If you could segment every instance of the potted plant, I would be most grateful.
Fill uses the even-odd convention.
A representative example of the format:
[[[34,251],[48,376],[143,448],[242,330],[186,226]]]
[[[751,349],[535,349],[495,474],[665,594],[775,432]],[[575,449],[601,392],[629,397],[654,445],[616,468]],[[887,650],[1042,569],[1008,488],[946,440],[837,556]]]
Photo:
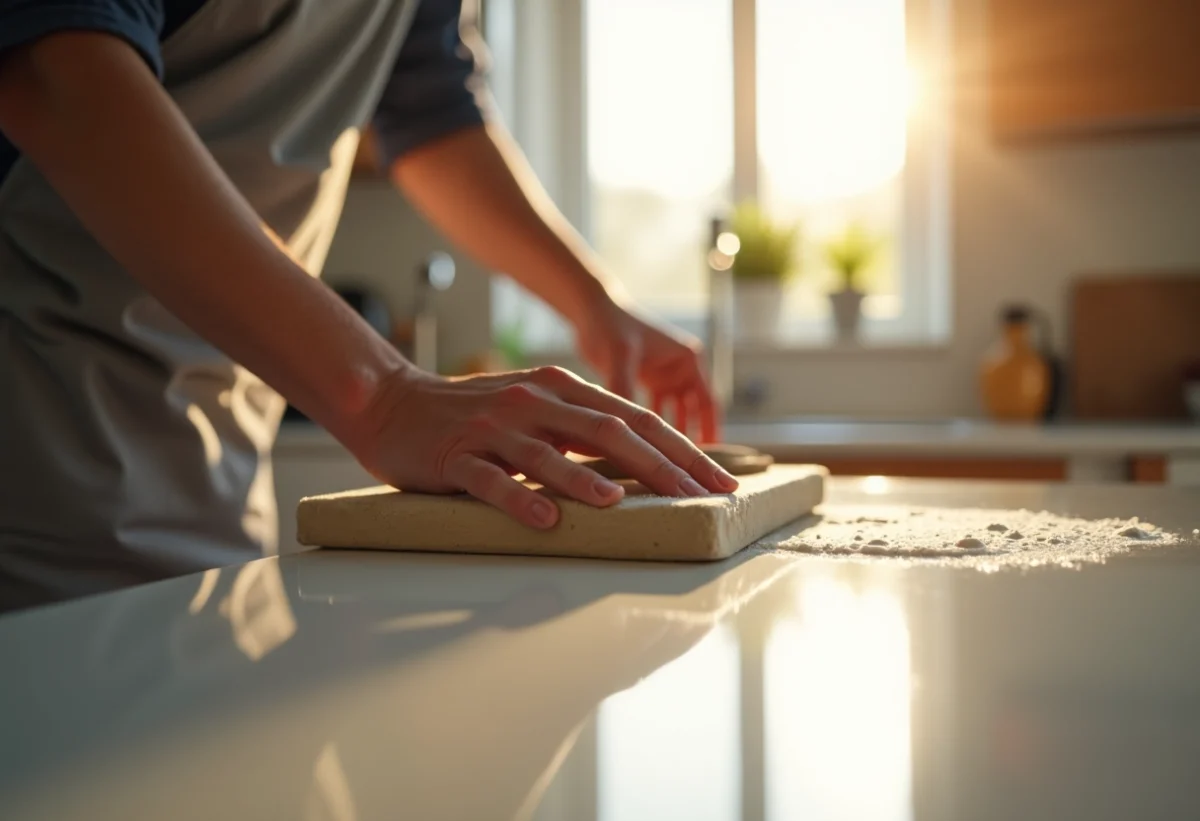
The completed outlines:
[[[739,247],[734,257],[731,271],[734,288],[735,324],[739,337],[766,340],[774,338],[778,331],[782,308],[784,283],[796,271],[800,230],[799,225],[783,225],[775,223],[754,203],[744,203],[735,210],[730,227],[739,240]]]
[[[853,223],[838,237],[826,243],[823,249],[826,261],[837,277],[837,289],[829,294],[834,319],[837,339],[848,342],[857,338],[860,321],[862,301],[865,295],[863,275],[876,261],[884,245],[883,240],[869,233],[861,224]]]

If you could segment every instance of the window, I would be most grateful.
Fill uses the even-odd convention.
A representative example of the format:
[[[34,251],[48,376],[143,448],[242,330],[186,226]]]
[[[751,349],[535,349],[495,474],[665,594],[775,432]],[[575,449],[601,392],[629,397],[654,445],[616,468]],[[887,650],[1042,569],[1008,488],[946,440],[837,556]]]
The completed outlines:
[[[511,100],[500,100],[514,131],[561,206],[645,307],[694,331],[702,330],[706,295],[705,247],[711,218],[750,198],[757,201],[775,221],[799,221],[802,231],[800,271],[786,291],[784,342],[809,343],[828,338],[828,304],[824,295],[833,283],[820,247],[854,222],[885,239],[883,255],[871,270],[865,313],[868,339],[908,341],[939,338],[947,334],[947,121],[930,79],[945,74],[949,0],[531,0],[489,0],[489,22],[506,6],[511,59],[493,46],[496,72],[508,71]],[[544,309],[509,285],[498,288],[493,312],[499,327],[520,327],[529,348],[562,348],[566,334]],[[532,69],[534,65],[559,67],[552,82]],[[525,28],[540,28],[548,46]]]
[[[711,216],[727,209],[732,196],[733,160],[733,104],[730,0],[594,0],[587,4],[586,26],[587,50],[586,96],[590,237],[597,250],[644,307],[669,315],[698,315],[704,310],[706,285],[704,255]]]
[[[870,271],[868,311],[877,317],[895,316],[899,309],[895,245],[901,226],[901,174],[905,160],[909,91],[903,0],[759,0],[757,7],[757,197],[773,218],[800,222],[806,240],[798,285],[790,289],[787,316],[819,318],[826,307],[822,294],[829,284],[818,244],[837,235],[853,221],[860,221],[870,232],[889,239],[881,259]]]

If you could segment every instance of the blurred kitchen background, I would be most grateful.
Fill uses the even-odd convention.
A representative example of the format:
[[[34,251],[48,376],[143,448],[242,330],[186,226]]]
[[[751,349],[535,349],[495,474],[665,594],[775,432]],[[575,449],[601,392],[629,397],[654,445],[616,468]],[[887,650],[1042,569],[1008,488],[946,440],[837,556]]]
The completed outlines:
[[[1200,6],[1190,0],[584,0],[482,0],[482,28],[491,56],[490,82],[499,110],[557,203],[646,309],[704,336],[710,324],[710,288],[729,286],[734,344],[728,438],[769,449],[782,458],[820,459],[840,473],[1200,483],[1200,428],[1190,422],[1200,400],[1200,51],[1193,47]],[[448,374],[555,362],[587,373],[571,353],[569,332],[538,301],[463,257],[420,220],[373,165],[367,139],[326,269],[326,280],[369,309],[389,335]],[[335,470],[327,436],[291,423],[280,436],[281,510],[297,490],[362,484],[353,466]],[[321,473],[293,460],[320,457]]]

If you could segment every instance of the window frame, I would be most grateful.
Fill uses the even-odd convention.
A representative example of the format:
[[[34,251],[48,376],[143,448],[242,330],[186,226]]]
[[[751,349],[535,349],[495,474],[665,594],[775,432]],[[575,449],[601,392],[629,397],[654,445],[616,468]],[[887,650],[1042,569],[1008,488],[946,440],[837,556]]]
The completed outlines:
[[[604,0],[484,0],[482,25],[492,53],[491,84],[498,108],[545,187],[569,221],[589,240],[593,238],[587,136],[587,70],[586,3]],[[951,122],[948,94],[942,90],[953,74],[950,69],[952,0],[904,0],[908,53],[922,55],[921,68],[929,89],[918,115],[909,120],[902,191],[898,292],[902,308],[898,316],[883,318],[864,315],[862,329],[864,346],[943,345],[951,336]],[[755,198],[758,192],[757,0],[730,0],[733,48],[733,202]],[[830,347],[832,336],[829,318],[784,318],[788,329],[778,343],[737,343],[738,350]],[[538,305],[530,310],[544,331],[531,349],[539,355],[560,353],[568,348],[569,336],[564,326],[548,318],[548,309]],[[680,311],[663,317],[693,331],[703,329],[703,316]],[[512,283],[500,281],[493,292],[496,304],[525,299]]]

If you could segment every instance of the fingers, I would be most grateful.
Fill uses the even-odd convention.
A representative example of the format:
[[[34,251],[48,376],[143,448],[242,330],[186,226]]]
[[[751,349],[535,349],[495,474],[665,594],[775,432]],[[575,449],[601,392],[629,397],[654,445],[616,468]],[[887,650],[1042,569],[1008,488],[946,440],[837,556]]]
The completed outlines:
[[[686,393],[676,393],[671,400],[671,405],[674,411],[674,427],[685,436],[690,438],[690,424],[688,403],[689,395]]]
[[[720,413],[717,403],[712,394],[709,384],[702,374],[698,374],[699,378],[692,391],[692,403],[699,427],[701,443],[718,443],[721,439],[721,424]]]
[[[577,402],[562,405],[547,414],[544,423],[546,430],[556,436],[564,436],[607,458],[657,494],[672,496],[697,496],[712,492],[729,492],[737,488],[737,482],[707,457],[683,435],[669,426],[656,414],[584,384]]]
[[[471,454],[461,454],[446,466],[446,479],[471,495],[497,508],[518,521],[530,527],[543,530],[553,527],[559,521],[559,511],[556,505],[543,494],[534,491],[512,478],[499,467]]]
[[[690,372],[684,384],[678,391],[687,410],[687,427],[682,429],[689,433],[698,429],[700,443],[713,443],[719,441],[719,411],[702,364],[698,357],[691,362]]]
[[[622,486],[600,476],[589,468],[564,456],[558,449],[548,443],[532,437],[517,433],[506,432],[497,436],[493,446],[497,456],[520,471],[528,478],[554,490],[563,495],[596,507],[605,507],[616,503],[625,495]]]
[[[652,393],[651,397],[650,408],[653,412],[686,436],[687,432],[687,422],[680,410],[679,403],[680,396],[675,392],[668,392],[659,390]]]
[[[611,356],[611,369],[609,389],[616,395],[628,400],[634,400],[637,383],[637,371],[639,352],[635,349],[626,345],[621,345],[614,347]]]
[[[667,395],[658,391],[652,391],[651,398],[650,408],[652,412],[661,417],[665,418],[665,406]]]
[[[701,430],[701,436],[700,443],[705,444],[714,444],[722,441],[722,422],[721,415],[713,398],[708,391],[699,394],[699,414]]]
[[[721,441],[721,420],[719,411],[713,398],[705,385],[698,389],[684,389],[675,394],[655,393],[652,398],[651,408],[678,430],[699,444],[711,444]],[[669,413],[664,411],[668,406],[673,410]]]

